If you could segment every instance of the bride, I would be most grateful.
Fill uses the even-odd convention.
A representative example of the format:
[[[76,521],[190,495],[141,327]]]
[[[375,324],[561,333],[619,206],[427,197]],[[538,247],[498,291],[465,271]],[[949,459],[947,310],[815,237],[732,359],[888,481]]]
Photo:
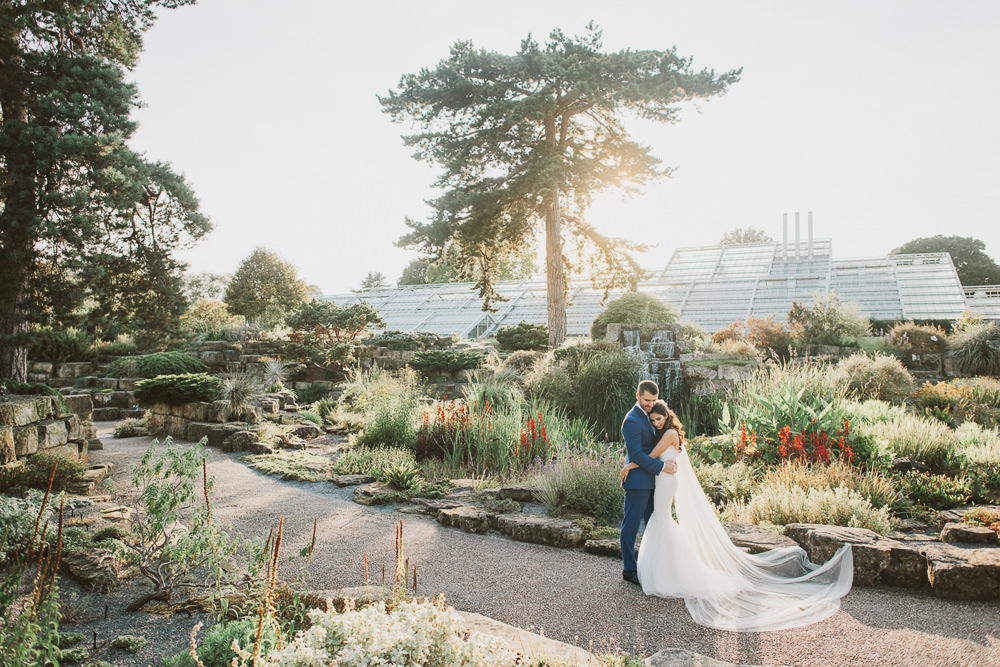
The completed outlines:
[[[638,557],[638,576],[645,594],[666,597],[683,597],[687,608],[696,623],[717,629],[737,631],[769,631],[805,626],[827,618],[836,612],[853,582],[853,561],[850,545],[842,546],[827,563],[819,566],[810,562],[800,547],[779,548],[751,556],[733,545],[717,517],[714,508],[702,490],[686,454],[681,446],[684,436],[681,422],[664,401],[660,400],[652,407],[650,418],[660,438],[650,456],[665,461],[676,460],[678,467],[675,475],[661,474],[657,476],[654,494],[654,511],[641,540]],[[637,464],[630,463],[622,469],[622,481]],[[676,522],[671,513],[672,503],[676,513]]]

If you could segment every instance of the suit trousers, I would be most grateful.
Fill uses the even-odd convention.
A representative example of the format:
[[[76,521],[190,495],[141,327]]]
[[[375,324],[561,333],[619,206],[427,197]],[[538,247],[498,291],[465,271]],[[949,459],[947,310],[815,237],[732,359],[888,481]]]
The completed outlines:
[[[620,539],[624,572],[635,572],[637,568],[635,553],[635,543],[639,528],[643,522],[648,523],[653,511],[653,499],[654,489],[625,489],[624,510],[624,517],[621,529]]]

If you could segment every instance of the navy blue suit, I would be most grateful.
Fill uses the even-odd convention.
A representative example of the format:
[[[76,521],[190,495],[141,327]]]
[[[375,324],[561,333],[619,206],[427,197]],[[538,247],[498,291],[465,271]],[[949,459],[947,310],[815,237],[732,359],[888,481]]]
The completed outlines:
[[[627,452],[626,462],[636,463],[639,467],[630,471],[625,481],[622,485],[625,491],[624,506],[624,516],[620,536],[624,572],[635,572],[637,568],[634,552],[636,536],[642,522],[648,522],[653,510],[653,494],[655,487],[655,478],[663,470],[664,462],[651,458],[649,454],[654,448],[658,440],[655,431],[646,412],[637,403],[624,419],[621,429]]]

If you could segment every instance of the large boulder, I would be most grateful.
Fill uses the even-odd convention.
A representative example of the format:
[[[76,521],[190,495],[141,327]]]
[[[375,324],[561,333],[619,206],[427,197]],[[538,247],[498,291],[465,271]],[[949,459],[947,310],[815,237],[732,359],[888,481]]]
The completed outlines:
[[[988,527],[971,525],[963,523],[947,523],[940,532],[940,541],[947,543],[958,543],[992,545],[994,546],[998,544],[998,532]]]
[[[258,439],[257,434],[249,430],[241,430],[233,433],[225,438],[222,442],[221,449],[226,452],[241,452],[251,450]]]
[[[120,582],[121,576],[115,552],[109,549],[94,548],[96,549],[75,550],[63,552],[61,559],[61,564],[70,577],[91,590],[103,593],[107,593],[117,587]]]
[[[294,427],[290,432],[293,435],[308,440],[317,437],[323,433],[322,429],[319,426],[312,422],[305,422]]]
[[[870,586],[884,585],[915,589],[925,588],[929,585],[926,560],[917,549],[899,541],[887,538],[867,529],[811,524],[787,524],[783,533],[797,542],[807,553],[810,560],[815,563],[825,563],[845,542],[852,545],[854,565],[854,584]]]
[[[1000,601],[1000,549],[994,548],[966,549],[946,544],[924,546],[921,551],[928,564],[928,578],[936,597],[951,599]]]
[[[90,393],[77,394],[67,395],[63,397],[65,403],[68,411],[75,414],[82,421],[90,420],[94,407],[93,401]]]

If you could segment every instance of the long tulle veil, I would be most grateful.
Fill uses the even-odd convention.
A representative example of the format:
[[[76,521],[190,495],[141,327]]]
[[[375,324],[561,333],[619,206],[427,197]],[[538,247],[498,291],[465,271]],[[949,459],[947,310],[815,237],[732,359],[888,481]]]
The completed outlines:
[[[761,631],[785,629],[812,624],[830,616],[839,608],[841,598],[849,592],[853,581],[853,560],[850,545],[845,545],[825,564],[814,564],[809,561],[804,550],[798,547],[779,548],[757,555],[748,554],[733,545],[716,515],[714,508],[702,490],[685,451],[678,456],[678,487],[675,497],[676,516],[685,549],[691,549],[689,557],[701,571],[690,593],[685,592],[685,604],[696,623],[713,628],[736,631]]]

